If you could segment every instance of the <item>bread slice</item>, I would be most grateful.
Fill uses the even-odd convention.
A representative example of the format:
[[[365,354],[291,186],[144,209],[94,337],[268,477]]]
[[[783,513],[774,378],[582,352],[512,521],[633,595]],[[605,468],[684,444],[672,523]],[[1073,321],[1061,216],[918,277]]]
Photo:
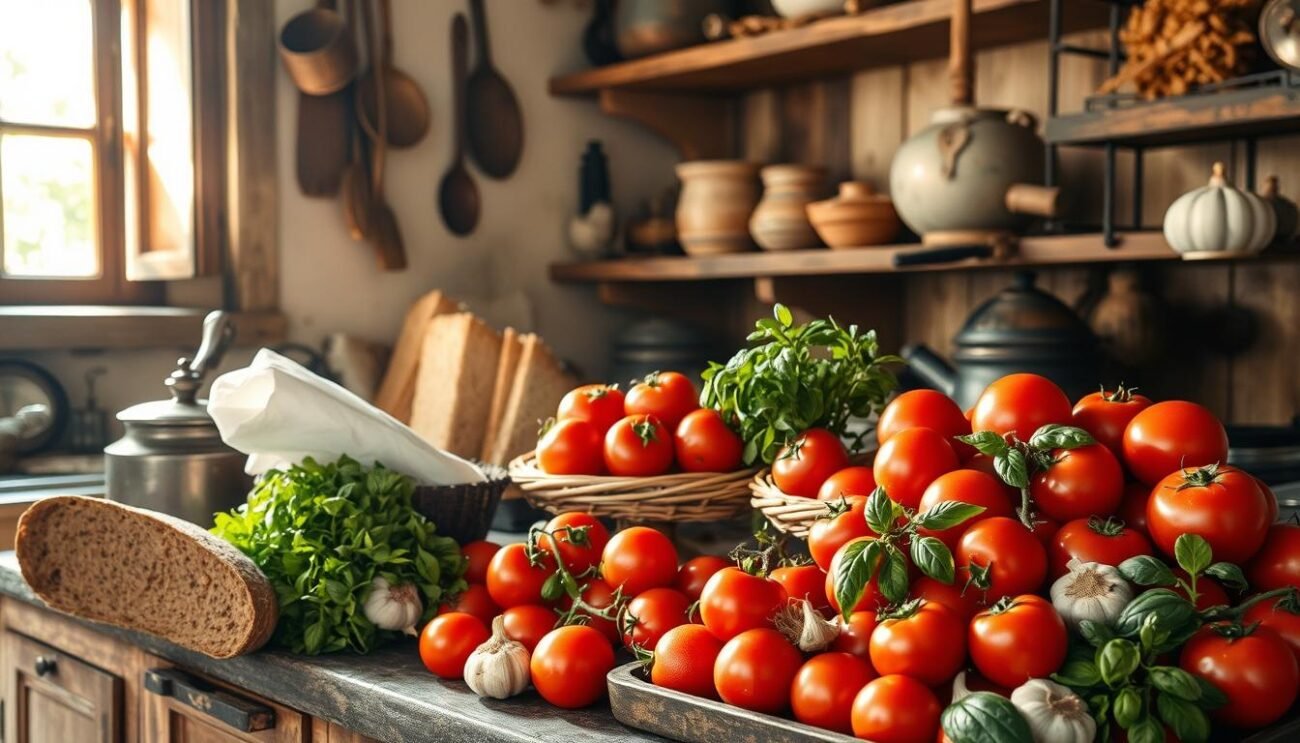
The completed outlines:
[[[498,464],[505,464],[515,457],[532,450],[536,445],[539,422],[555,415],[559,402],[567,392],[576,386],[577,381],[538,336],[529,333],[522,339],[522,351],[502,421],[487,461]]]
[[[17,525],[16,550],[24,580],[43,601],[60,611],[132,630],[142,631],[215,658],[227,658],[256,650],[270,639],[278,618],[277,598],[273,587],[252,561],[233,546],[188,521],[96,498],[59,495],[36,502],[22,514]]]
[[[411,428],[433,446],[463,457],[472,458],[481,455],[502,343],[502,336],[470,312],[435,317],[429,324],[423,346],[411,415]]]
[[[518,333],[510,326],[503,331],[503,338],[491,400],[483,444],[479,459],[484,462],[490,462],[491,449],[495,442],[512,389],[514,378],[522,352],[522,342]]]
[[[419,298],[408,310],[386,371],[375,396],[374,404],[403,423],[410,423],[413,400],[422,346],[430,322],[435,316],[456,312],[461,305],[436,289]]]

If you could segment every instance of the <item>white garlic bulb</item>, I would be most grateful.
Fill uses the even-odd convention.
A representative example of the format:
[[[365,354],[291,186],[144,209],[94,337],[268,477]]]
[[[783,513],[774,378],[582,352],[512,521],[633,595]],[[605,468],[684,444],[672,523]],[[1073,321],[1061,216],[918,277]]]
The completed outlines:
[[[1029,725],[1035,743],[1092,743],[1096,734],[1096,724],[1085,701],[1067,687],[1044,679],[1033,679],[1013,691],[1009,699]]]
[[[837,623],[827,620],[805,599],[795,599],[780,610],[772,619],[775,628],[802,651],[811,653],[823,651],[833,643],[840,633],[840,628]]]
[[[1115,567],[1093,562],[1081,562],[1075,557],[1067,565],[1070,571],[1055,581],[1050,590],[1053,606],[1066,622],[1077,630],[1084,619],[1107,625],[1113,624],[1123,610],[1132,600],[1134,596],[1132,588]]]
[[[423,612],[423,606],[415,584],[390,585],[388,581],[381,576],[376,576],[372,581],[370,591],[364,603],[364,614],[376,627],[386,630],[401,631],[410,635],[416,635],[415,626]]]
[[[522,644],[507,637],[504,628],[504,616],[498,615],[492,621],[492,636],[472,652],[465,663],[464,678],[469,688],[481,697],[504,699],[518,694],[528,687],[530,679],[530,654]]]

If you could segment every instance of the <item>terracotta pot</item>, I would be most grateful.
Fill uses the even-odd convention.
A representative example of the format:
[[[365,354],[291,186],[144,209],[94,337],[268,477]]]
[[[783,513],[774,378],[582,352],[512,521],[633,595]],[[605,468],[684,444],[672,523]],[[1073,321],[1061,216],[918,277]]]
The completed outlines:
[[[894,240],[902,225],[890,197],[875,193],[868,183],[849,181],[840,184],[838,197],[828,200],[807,204],[807,215],[817,233],[830,248],[848,248],[887,244]]]
[[[760,174],[764,187],[763,197],[754,211],[749,221],[750,234],[759,247],[766,250],[787,250],[813,248],[822,244],[807,217],[806,206],[823,193],[826,172],[822,167],[797,165],[773,165],[762,168]]]
[[[759,197],[756,165],[743,161],[718,160],[680,163],[675,169],[683,185],[676,213],[678,237],[685,252],[691,255],[707,255],[745,251],[752,248],[747,224]]]

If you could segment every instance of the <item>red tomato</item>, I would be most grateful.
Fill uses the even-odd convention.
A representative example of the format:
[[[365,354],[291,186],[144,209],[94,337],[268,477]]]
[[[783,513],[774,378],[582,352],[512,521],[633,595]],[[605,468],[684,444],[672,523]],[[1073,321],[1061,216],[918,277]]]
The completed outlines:
[[[1124,430],[1134,417],[1153,403],[1147,396],[1133,394],[1132,390],[1120,385],[1116,390],[1095,392],[1085,396],[1074,406],[1072,413],[1072,425],[1084,429],[1099,443],[1105,446],[1117,457],[1122,455]]]
[[[454,604],[445,605],[438,611],[439,615],[455,612],[465,613],[475,617],[485,626],[490,626],[494,617],[502,611],[494,602],[484,584],[469,584],[466,589],[458,594]]]
[[[983,592],[974,586],[966,587],[959,581],[949,585],[928,576],[922,576],[911,583],[909,597],[922,599],[928,602],[941,604],[949,608],[966,622],[985,607],[982,597]],[[854,619],[859,615],[854,614]]]
[[[541,605],[521,605],[505,610],[502,614],[503,630],[507,637],[520,643],[532,654],[538,642],[556,626],[557,616],[553,610]]]
[[[780,450],[772,464],[771,469],[774,483],[784,494],[811,498],[815,497],[826,480],[837,472],[849,466],[848,454],[839,438],[834,434],[824,429],[811,429],[804,432]]]
[[[581,596],[583,603],[597,611],[611,609],[615,603],[615,589],[606,581],[600,578],[588,578],[582,587]],[[619,628],[613,620],[594,615],[591,611],[581,609],[579,613],[587,617],[586,624],[599,632],[612,644],[618,644],[621,640]],[[572,606],[572,602],[566,597],[561,604],[567,609]],[[609,612],[601,612],[612,614],[616,609]]]
[[[781,585],[790,599],[807,599],[818,611],[829,611],[829,602],[825,594],[826,573],[814,563],[806,565],[781,567],[771,570],[770,578]]]
[[[867,662],[847,653],[830,652],[814,656],[801,666],[790,688],[791,706],[795,719],[806,724],[847,734],[853,733],[851,715],[854,700],[861,689],[878,675]]]
[[[627,415],[646,415],[656,417],[671,429],[676,427],[689,413],[699,408],[698,396],[692,381],[684,375],[677,372],[655,372],[645,377],[643,381],[633,386],[626,395],[625,408]]]
[[[874,461],[874,474],[876,482],[883,488],[891,499],[908,508],[917,509],[926,488],[939,476],[957,469],[960,463],[952,447],[942,434],[927,428],[913,428],[901,431],[893,436],[880,447]]]
[[[700,598],[700,614],[703,624],[721,640],[727,641],[750,629],[771,627],[770,619],[788,600],[785,590],[779,582],[748,574],[736,567],[728,567],[714,574],[705,585]]]
[[[674,446],[670,431],[659,419],[652,416],[630,415],[615,423],[606,434],[604,441],[604,465],[611,475],[622,477],[647,477],[665,474],[673,466]]]
[[[567,419],[558,421],[544,432],[536,447],[537,465],[544,473],[555,475],[602,475],[605,470],[602,433],[592,424],[581,420]]]
[[[835,515],[815,520],[810,528],[807,540],[810,553],[815,563],[824,570],[828,570],[835,553],[844,544],[850,540],[859,537],[875,536],[874,532],[867,526],[865,519],[865,505],[868,498],[861,496],[853,496],[843,499],[848,509]],[[832,504],[837,511],[841,504]]]
[[[1035,474],[1031,479],[1030,492],[1035,504],[1049,518],[1059,521],[1067,521],[1096,515],[1105,516],[1114,513],[1122,500],[1124,488],[1124,474],[1119,462],[1109,449],[1099,443],[1068,450],[1053,450],[1052,455],[1053,463],[1046,469]]]
[[[1254,478],[1233,467],[1209,465],[1198,469],[1179,470],[1165,478],[1153,490],[1148,503],[1147,517],[1149,533],[1155,546],[1168,555],[1173,555],[1175,539],[1185,533],[1199,534],[1209,542],[1215,560],[1244,564],[1262,547],[1269,530],[1268,505]]]
[[[1076,558],[1082,562],[1094,562],[1116,567],[1125,560],[1138,555],[1153,555],[1153,547],[1143,534],[1114,519],[1105,519],[1094,517],[1077,519],[1064,524],[1056,533],[1053,543],[1049,545],[1050,577],[1054,580],[1068,572],[1067,564],[1071,558]]]
[[[1127,526],[1144,533],[1148,533],[1148,527],[1146,517],[1147,506],[1151,491],[1150,487],[1140,483],[1129,482],[1125,485],[1124,494],[1116,514]]]
[[[835,501],[847,496],[869,496],[875,489],[876,485],[872,468],[863,466],[851,466],[838,471],[825,480],[817,494],[818,499],[828,501]]]
[[[1210,713],[1213,719],[1231,726],[1249,729],[1264,727],[1280,719],[1295,701],[1300,684],[1300,667],[1293,652],[1283,639],[1270,629],[1258,628],[1248,635],[1240,637],[1225,637],[1218,632],[1223,626],[1209,625],[1201,629],[1184,645],[1179,664],[1184,670],[1213,684],[1227,697],[1228,703]]]
[[[995,468],[994,459],[989,456],[977,453],[964,461],[963,468],[982,472],[993,477],[1000,483],[1011,502],[1019,504],[1020,499],[1020,491],[1016,488],[1011,487],[1001,480]]]
[[[1263,480],[1256,478],[1257,484],[1265,497],[1269,507],[1269,520],[1270,524],[1277,522],[1279,511],[1278,501],[1275,494],[1269,486]]]
[[[994,683],[1014,689],[1032,678],[1044,678],[1058,670],[1066,659],[1068,640],[1066,628],[1061,617],[1047,600],[1035,595],[1022,595],[977,614],[970,623],[968,638],[971,659],[980,673]]]
[[[671,586],[676,578],[678,559],[676,550],[669,538],[654,528],[635,526],[616,533],[604,547],[600,571],[603,577],[613,588],[620,589],[625,597],[633,597],[651,588]]]
[[[693,601],[699,600],[704,587],[711,576],[725,568],[734,566],[733,562],[723,557],[707,555],[693,558],[688,560],[679,567],[673,586]]]
[[[571,573],[580,574],[599,563],[603,550],[609,539],[609,531],[594,515],[578,512],[567,512],[555,516],[543,528],[553,536],[542,535],[538,542],[539,547],[555,556],[557,546],[561,561]]]
[[[1300,526],[1292,524],[1277,524],[1270,527],[1263,545],[1245,569],[1251,587],[1259,592],[1290,586],[1300,588]]]
[[[1194,403],[1183,401],[1164,401],[1150,406],[1134,417],[1125,430],[1123,441],[1123,457],[1128,470],[1146,485],[1154,485],[1181,468],[1194,468],[1227,461],[1228,441],[1226,431],[1218,419],[1207,409]]]
[[[864,611],[873,613],[888,602],[878,590],[878,573],[873,575],[866,585],[862,595],[858,602],[847,611],[851,614]],[[841,613],[841,607],[834,593],[835,575],[838,571],[842,557],[849,545],[863,540],[865,538],[856,538],[848,541],[835,553],[827,572],[825,589],[830,607],[836,613]]]
[[[603,697],[606,691],[606,676],[614,666],[614,654],[612,646],[600,632],[588,626],[575,625],[556,628],[542,638],[531,657],[530,668],[533,685],[544,699],[552,705],[563,708],[578,708],[588,706]]]
[[[881,621],[870,638],[870,656],[873,667],[882,675],[901,674],[920,680],[930,686],[936,686],[950,681],[963,667],[966,655],[964,639],[966,623],[955,611],[940,603],[923,602],[911,612]]]
[[[651,668],[651,680],[653,684],[692,695],[714,699],[718,698],[713,679],[713,668],[723,645],[708,629],[700,625],[684,624],[667,631],[659,641],[654,650],[654,662]]]
[[[903,675],[886,675],[869,682],[855,698],[852,709],[852,728],[855,736],[880,743],[913,743],[935,740],[940,730],[941,705],[931,690],[918,680]]]
[[[972,431],[993,431],[1001,435],[1013,433],[1026,442],[1041,427],[1048,424],[1068,424],[1071,420],[1071,403],[1062,390],[1049,379],[1035,374],[1020,373],[1006,376],[990,384],[976,401],[971,418]]]
[[[626,415],[624,408],[624,393],[615,386],[600,384],[590,384],[576,388],[565,395],[558,406],[557,420],[569,419],[583,420],[593,424],[602,436],[615,423]]]
[[[419,654],[426,668],[439,677],[450,679],[459,679],[463,676],[465,662],[474,650],[489,639],[490,634],[486,626],[474,616],[459,612],[453,612],[434,617],[422,630],[419,639]]]
[[[920,500],[917,510],[922,513],[943,502],[957,501],[982,507],[986,510],[962,523],[944,530],[936,531],[921,528],[921,534],[940,538],[950,549],[954,548],[967,529],[982,520],[994,517],[1015,517],[1014,505],[1007,497],[1003,483],[994,477],[975,470],[962,469],[942,474],[928,486]]]
[[[791,685],[803,662],[803,655],[780,633],[772,629],[757,628],[744,631],[727,640],[715,661],[713,674],[715,687],[724,702],[749,710],[777,715],[789,706]]]
[[[1034,514],[1033,519],[1033,533],[1035,536],[1045,548],[1049,549],[1054,541],[1056,533],[1059,531],[1060,524],[1039,514]]]
[[[1202,576],[1197,579],[1196,589],[1198,596],[1194,604],[1197,609],[1203,611],[1214,606],[1228,606],[1232,603],[1227,593],[1219,583],[1208,577]],[[1190,595],[1178,584],[1169,588],[1184,598],[1190,600]],[[1180,568],[1173,568],[1174,574],[1185,582],[1190,582],[1188,574]]]
[[[526,604],[544,604],[541,594],[542,586],[556,568],[553,558],[546,552],[537,552],[537,566],[530,562],[525,543],[514,543],[503,547],[495,553],[489,563],[486,579],[486,587],[494,603],[503,609]]]
[[[858,611],[853,613],[847,621],[839,620],[840,632],[830,647],[832,651],[848,653],[866,662],[870,663],[870,638],[878,624],[876,613],[872,611]]]
[[[741,467],[744,444],[742,440],[726,423],[715,409],[698,409],[686,415],[677,426],[674,439],[676,458],[682,469],[688,472],[731,472]]]
[[[1031,593],[1039,589],[1043,583],[1048,569],[1046,550],[1036,536],[1015,519],[1003,517],[995,517],[980,522],[966,531],[959,542],[955,555],[959,581],[968,575],[975,575],[975,584],[969,590],[977,590],[981,586],[980,573],[985,575],[984,599],[990,603],[1007,596]]]
[[[627,604],[622,637],[623,644],[630,648],[634,645],[653,651],[664,634],[671,629],[688,623],[688,611],[691,601],[685,594],[670,588],[653,588],[639,594]]]
[[[1257,603],[1248,610],[1243,619],[1246,624],[1259,622],[1260,626],[1273,631],[1289,645],[1296,658],[1300,662],[1300,612],[1294,605],[1282,598],[1277,598]]]
[[[467,565],[465,575],[465,580],[470,583],[482,583],[486,581],[487,568],[493,555],[500,549],[500,545],[486,540],[478,540],[464,544],[461,549],[462,554],[466,560]]]
[[[882,412],[876,427],[877,441],[882,444],[895,434],[906,429],[920,427],[929,428],[938,432],[947,438],[963,461],[976,452],[972,446],[952,440],[971,433],[970,421],[956,403],[946,395],[935,390],[919,389],[900,394]]]

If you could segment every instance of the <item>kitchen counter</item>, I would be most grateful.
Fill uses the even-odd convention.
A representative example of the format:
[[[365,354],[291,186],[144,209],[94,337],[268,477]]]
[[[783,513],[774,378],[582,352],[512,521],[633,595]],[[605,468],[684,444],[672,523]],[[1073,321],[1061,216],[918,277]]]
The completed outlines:
[[[575,743],[605,743],[664,740],[626,727],[615,721],[604,702],[584,710],[562,710],[548,705],[533,691],[505,701],[478,698],[461,682],[443,681],[433,676],[421,665],[414,641],[404,641],[366,656],[344,654],[308,657],[271,650],[223,661],[210,659],[148,635],[77,620],[88,627],[123,640],[195,672],[223,681],[314,717],[327,720],[364,735],[385,741],[439,741],[445,743],[492,741],[569,741]],[[13,551],[0,553],[0,594],[38,606],[44,606],[23,580]]]

